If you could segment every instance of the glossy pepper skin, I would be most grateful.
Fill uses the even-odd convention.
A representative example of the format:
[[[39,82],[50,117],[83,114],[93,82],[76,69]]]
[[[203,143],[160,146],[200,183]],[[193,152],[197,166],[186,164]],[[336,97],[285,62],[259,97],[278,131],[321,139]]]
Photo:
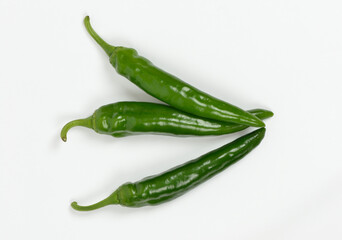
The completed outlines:
[[[71,127],[78,126],[84,126],[92,129],[97,133],[110,135],[116,137],[122,137],[130,135],[135,135],[145,133],[149,133],[169,135],[195,135],[199,136],[210,135],[221,135],[236,132],[247,128],[248,126],[239,124],[222,122],[203,118],[187,113],[178,110],[166,105],[146,102],[119,102],[103,106],[98,109],[89,118],[75,120],[68,123],[64,126],[61,132],[61,137],[64,142],[67,138],[67,133]],[[272,117],[274,115],[271,111],[260,109],[255,109],[248,111],[261,119]]]
[[[111,63],[118,73],[126,78],[146,92],[156,98],[178,109],[198,116],[225,122],[230,122],[257,127],[264,127],[265,125],[262,121],[255,116],[231,104],[227,103],[199,90],[176,77],[162,70],[155,66],[147,59],[138,55],[137,51],[131,48],[119,47],[115,47],[108,44],[94,31],[90,24],[89,16],[83,20],[87,30],[97,43],[102,47],[109,57]]]
[[[70,205],[75,209],[81,211],[87,211],[96,209],[111,204],[118,204],[129,207],[140,207],[150,205],[157,205],[169,201],[178,197],[227,168],[234,163],[241,159],[255,148],[262,140],[265,134],[265,129],[261,128],[241,137],[232,142],[184,164],[178,166],[160,174],[148,177],[133,183],[129,182],[122,185],[107,198],[95,204],[88,206],[79,206],[75,201]]]

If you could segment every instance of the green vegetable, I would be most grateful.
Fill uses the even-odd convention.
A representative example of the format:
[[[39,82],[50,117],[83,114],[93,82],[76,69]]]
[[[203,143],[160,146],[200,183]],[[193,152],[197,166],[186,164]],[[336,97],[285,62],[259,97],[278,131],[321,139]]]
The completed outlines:
[[[97,43],[102,47],[109,57],[111,63],[118,73],[125,77],[149,94],[162,101],[180,110],[202,117],[225,122],[231,122],[239,124],[257,127],[265,127],[264,123],[254,115],[228,103],[207,94],[184,82],[178,78],[154,66],[150,61],[143,57],[139,56],[136,50],[130,48],[120,47],[115,47],[108,44],[94,31],[90,24],[88,15],[84,20],[85,25],[87,30]]]
[[[171,169],[163,173],[145,178],[140,181],[133,183],[126,183],[122,185],[107,198],[95,204],[88,206],[79,206],[75,201],[70,205],[75,209],[81,211],[87,211],[97,209],[112,204],[118,204],[129,207],[139,207],[149,205],[157,205],[176,198],[222,171],[234,163],[241,159],[255,148],[262,140],[265,134],[265,129],[262,128],[243,136],[232,142],[189,162]]]
[[[69,122],[63,128],[61,132],[61,138],[66,142],[68,130],[75,126],[82,126],[93,129],[98,133],[110,135],[116,137],[120,137],[142,133],[160,133],[170,135],[221,135],[236,132],[247,128],[248,126],[239,124],[222,122],[198,117],[178,110],[166,105],[144,102],[118,102],[103,106],[96,110],[93,115],[85,119],[80,119]],[[274,116],[271,111],[260,109],[256,109],[248,111],[261,119],[268,118]]]

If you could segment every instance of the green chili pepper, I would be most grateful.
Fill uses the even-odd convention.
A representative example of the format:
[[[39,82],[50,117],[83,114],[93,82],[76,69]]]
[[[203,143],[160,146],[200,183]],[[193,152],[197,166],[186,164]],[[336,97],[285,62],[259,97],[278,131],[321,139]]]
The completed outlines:
[[[89,118],[75,120],[68,123],[64,126],[61,132],[61,139],[66,142],[68,130],[75,126],[83,126],[92,129],[98,133],[110,135],[116,137],[120,137],[142,133],[160,133],[168,135],[221,135],[236,132],[247,128],[248,126],[239,124],[222,122],[198,117],[178,110],[166,105],[144,102],[119,102],[103,106],[98,109]],[[268,118],[274,116],[271,111],[260,109],[255,109],[248,111],[261,119]]]
[[[108,44],[95,32],[90,23],[88,16],[83,20],[87,30],[97,43],[102,47],[109,57],[110,62],[119,74],[125,77],[149,94],[162,101],[180,110],[202,117],[225,122],[230,122],[257,127],[264,127],[265,125],[262,121],[255,116],[231,104],[227,103],[199,90],[176,77],[154,66],[150,61],[143,57],[139,56],[136,50],[130,48],[120,47],[115,47]]]
[[[255,148],[262,140],[265,134],[265,129],[262,128],[241,137],[234,141],[189,162],[171,169],[163,173],[145,178],[140,181],[133,183],[128,182],[122,185],[107,198],[95,204],[88,206],[79,206],[76,201],[70,205],[75,209],[81,211],[87,211],[97,209],[112,204],[118,204],[129,207],[140,207],[148,205],[155,205],[163,203],[178,197],[227,168],[229,166],[241,159]]]

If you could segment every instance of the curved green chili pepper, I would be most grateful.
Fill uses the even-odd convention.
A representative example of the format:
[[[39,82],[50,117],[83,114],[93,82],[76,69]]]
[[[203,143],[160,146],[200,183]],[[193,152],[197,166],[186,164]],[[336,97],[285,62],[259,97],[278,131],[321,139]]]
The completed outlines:
[[[110,62],[119,74],[125,77],[149,94],[162,101],[180,110],[202,117],[225,122],[230,122],[257,127],[264,127],[265,125],[262,121],[255,116],[235,106],[207,94],[184,82],[178,78],[154,66],[150,61],[143,57],[139,56],[136,50],[130,48],[120,47],[115,47],[108,44],[95,32],[90,23],[88,15],[84,20],[85,27],[89,33],[94,39],[104,50],[110,58]]]
[[[87,211],[97,209],[112,204],[118,204],[129,207],[139,207],[149,205],[157,205],[168,201],[180,196],[191,189],[222,171],[234,163],[241,159],[255,148],[262,140],[265,134],[265,129],[262,128],[241,137],[234,141],[189,162],[171,169],[163,173],[145,178],[140,181],[133,183],[128,182],[122,185],[107,198],[95,204],[88,206],[79,206],[76,201],[70,205],[75,209],[81,211]]]
[[[103,106],[96,110],[93,115],[87,118],[75,120],[68,123],[64,126],[61,132],[61,139],[66,142],[68,130],[75,126],[83,126],[92,129],[98,133],[110,135],[116,137],[120,137],[142,133],[159,133],[169,135],[221,135],[236,132],[247,128],[248,126],[239,124],[222,122],[198,117],[188,113],[183,112],[166,105],[144,102],[119,102]],[[274,116],[271,111],[260,109],[255,109],[248,111],[261,119],[268,118]]]

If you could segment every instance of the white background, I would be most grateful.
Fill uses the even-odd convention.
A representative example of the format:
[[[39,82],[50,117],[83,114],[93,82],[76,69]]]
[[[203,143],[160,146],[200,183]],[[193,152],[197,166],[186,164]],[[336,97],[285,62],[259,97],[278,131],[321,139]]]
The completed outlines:
[[[0,127],[0,239],[254,239],[342,239],[342,191],[341,126],[342,28],[341,1],[290,0],[194,1],[121,0],[101,1],[48,1],[0,0],[0,100],[1,108]],[[112,205],[92,212],[76,212],[69,205],[75,200],[84,205],[101,200],[126,181],[135,181],[152,174],[159,173],[227,143],[250,130],[227,136],[182,138],[147,135],[117,139],[82,128],[71,129],[67,144],[59,139],[59,131],[65,123],[76,118],[87,117],[97,108],[104,104],[125,100],[158,102],[115,72],[102,49],[87,35],[82,20],[88,14],[95,30],[110,43],[134,48],[158,66],[200,89],[245,109],[264,108],[274,110],[275,116],[267,121],[266,137],[259,147],[240,162],[180,198],[160,206],[135,209]]]

